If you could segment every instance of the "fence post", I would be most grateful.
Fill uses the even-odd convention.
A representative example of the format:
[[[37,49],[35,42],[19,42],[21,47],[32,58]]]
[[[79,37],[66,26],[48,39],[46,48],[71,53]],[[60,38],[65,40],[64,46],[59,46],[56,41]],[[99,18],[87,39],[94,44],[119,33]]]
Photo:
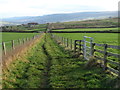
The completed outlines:
[[[60,37],[60,41],[62,44],[62,37]]]
[[[68,48],[68,37],[67,39],[66,43],[67,41],[66,45]]]
[[[35,38],[33,35],[33,40]]]
[[[29,41],[29,38],[27,36],[27,41]]]
[[[61,42],[62,44],[63,46],[63,36]]]
[[[72,39],[70,39],[70,45],[71,43],[70,47],[72,51]]]
[[[118,79],[120,80],[120,65],[119,66],[118,68],[119,73],[118,73]],[[118,57],[118,60],[120,62],[120,57]],[[117,53],[120,54],[120,51]],[[120,63],[119,64],[120,64]]]
[[[94,56],[94,49],[95,43],[91,43],[91,56]]]
[[[5,42],[2,42],[2,46],[4,54],[5,56],[6,54],[6,49]]]
[[[107,68],[107,44],[104,44],[104,70],[108,69]]]
[[[64,46],[65,44],[65,36],[64,38]]]
[[[23,39],[23,45],[25,42],[24,37]]]
[[[15,49],[14,44],[14,40],[12,40],[12,49]]]
[[[19,40],[18,38],[19,44],[21,44],[20,38]]]
[[[74,43],[74,53],[76,53],[76,44],[77,40],[75,40]]]
[[[81,54],[81,39],[79,42],[79,51]]]
[[[27,36],[26,38],[26,43],[27,41]]]

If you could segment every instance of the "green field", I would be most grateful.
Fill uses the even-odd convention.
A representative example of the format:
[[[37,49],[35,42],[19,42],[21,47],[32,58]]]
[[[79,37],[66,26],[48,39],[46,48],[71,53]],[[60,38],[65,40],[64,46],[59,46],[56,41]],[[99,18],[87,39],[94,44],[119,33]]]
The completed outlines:
[[[65,37],[75,40],[83,40],[84,38],[82,37],[86,36],[91,37],[93,38],[93,42],[101,44],[105,44],[114,45],[118,45],[118,42],[119,34],[113,33],[57,33],[54,35],[62,36],[60,37]]]
[[[18,40],[19,39],[21,43],[23,43],[23,39],[26,40],[26,38],[31,38],[36,35],[39,35],[39,33],[14,33],[8,32],[10,33],[5,32],[4,33],[0,33],[0,34],[2,37],[0,42],[1,43],[1,42],[5,42],[6,50],[8,51],[12,50],[12,40],[14,40],[14,46],[18,46],[20,44]],[[0,49],[2,47],[1,44],[0,44]]]
[[[64,37],[75,40],[83,40],[83,36],[93,37],[91,38],[93,38],[93,42],[96,43],[101,44],[116,45],[116,46],[120,45],[120,42],[118,40],[119,35],[118,34],[110,33],[56,33],[55,35],[59,36]],[[115,54],[119,54],[120,52],[120,50],[117,49],[107,48],[107,52],[114,53]],[[119,62],[119,59],[113,56],[108,56],[107,59],[110,60],[114,61]],[[103,58],[104,57],[103,54],[96,52],[93,54],[98,57]],[[104,51],[104,47],[95,46],[94,48],[98,50]],[[118,70],[118,66],[115,66],[111,64],[108,65],[111,66],[113,68],[117,68]]]
[[[0,33],[2,36],[2,41],[0,41],[0,42],[4,41],[5,42],[13,40],[16,40],[25,38],[29,37],[28,38],[35,36],[33,35],[38,35],[40,33],[14,33],[8,32],[10,33],[3,32],[5,33]]]
[[[47,29],[45,28],[40,28],[38,29],[37,29],[25,30],[23,31],[45,31]]]
[[[51,31],[107,31],[111,30],[116,31],[119,29],[117,28],[81,28],[77,29],[66,29],[54,30]]]
[[[115,83],[115,77],[112,76],[104,72],[103,71],[99,66],[97,68],[95,63],[93,66],[89,67],[85,67],[86,61],[81,57],[78,58],[73,55],[75,54],[70,53],[69,54],[67,50],[66,52],[63,47],[61,47],[55,42],[51,39],[49,35],[45,35],[41,40],[36,46],[31,48],[28,53],[24,56],[20,57],[12,63],[8,69],[3,71],[3,80],[2,85],[3,83],[3,88],[47,88],[109,88],[114,87]]]

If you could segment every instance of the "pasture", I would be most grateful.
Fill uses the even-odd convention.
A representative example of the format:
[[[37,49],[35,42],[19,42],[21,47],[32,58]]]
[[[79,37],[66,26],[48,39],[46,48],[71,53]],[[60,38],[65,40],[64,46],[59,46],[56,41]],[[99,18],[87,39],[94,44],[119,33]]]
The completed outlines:
[[[7,51],[10,52],[15,50],[13,47],[17,48],[17,44],[19,49],[20,44],[24,49],[24,45],[26,49],[18,55],[13,55],[17,57],[10,62],[7,67],[3,69],[2,79],[3,77],[2,84],[3,88],[109,88],[120,87],[120,79],[118,79],[118,75],[117,75],[109,70],[102,67],[102,63],[105,66],[112,68],[119,71],[119,64],[115,65],[115,63],[119,63],[119,61],[116,57],[108,55],[107,56],[108,52],[112,52],[114,54],[118,54],[119,49],[100,47],[96,45],[94,46],[93,51],[94,52],[91,59],[87,61],[84,57],[84,41],[80,43],[75,44],[74,40],[83,40],[84,35],[85,36],[92,37],[93,39],[93,43],[101,44],[116,45],[116,46],[120,45],[119,41],[119,34],[115,33],[53,33],[53,35],[48,33],[10,33],[12,32],[6,33],[0,33],[2,37],[1,41],[0,41],[3,51],[5,51],[3,47],[5,46]],[[91,21],[91,20],[80,22],[82,21],[76,22],[54,23],[51,24],[51,28],[46,24],[36,25],[35,27],[23,26],[15,26],[5,27],[4,31],[5,30],[10,30],[10,28],[17,30],[30,31],[45,31],[50,28],[51,29],[53,29],[62,27],[69,28],[81,26],[81,25],[85,27],[93,26],[98,27],[117,26],[117,22],[119,22],[115,19],[111,19],[111,22],[108,20],[95,20]],[[119,29],[117,28],[85,28],[81,29],[70,29],[52,30],[55,31],[107,31],[116,31]],[[98,49],[104,52],[104,54],[94,51],[95,49],[98,50]],[[105,60],[99,60],[94,57],[98,56],[103,59]],[[37,35],[41,36],[36,39],[35,40],[33,36]],[[114,64],[111,64],[108,60],[112,61]],[[35,42],[28,47],[31,42]],[[70,39],[72,39],[72,42],[70,42]],[[71,50],[70,46],[71,44],[72,48]],[[57,37],[52,37],[52,36],[56,36]],[[88,51],[86,50],[85,54]],[[6,55],[7,57],[7,54],[3,54]],[[1,42],[6,42],[4,43]],[[106,65],[105,63],[106,60]]]
[[[110,75],[102,71],[102,69],[97,67],[85,68],[86,61],[81,57],[82,58],[76,58],[71,52],[71,54],[64,50],[64,48],[59,46],[49,35],[47,35],[42,38],[41,38],[40,42],[30,49],[28,54],[26,54],[14,61],[10,66],[11,67],[7,69],[9,70],[4,70],[3,75],[4,80],[3,81],[3,88],[46,88],[105,88],[109,87],[109,88],[114,86],[114,78]],[[112,83],[109,81],[113,81]]]
[[[8,41],[21,39],[29,37],[28,38],[35,36],[33,35],[38,35],[40,33],[14,33],[8,32],[10,33],[3,32],[2,34],[1,32],[2,38],[2,39],[1,43],[2,41],[7,42]]]
[[[51,31],[108,31],[112,30],[113,31],[117,31],[119,29],[117,28],[81,28],[77,29],[65,29],[53,30]]]
[[[120,34],[112,33],[56,33],[54,34],[62,37],[66,37],[74,40],[83,40],[83,36],[93,37],[91,38],[93,38],[93,42],[95,42],[101,44],[105,44],[114,45],[118,45],[119,44],[118,39]]]
[[[5,33],[1,33],[2,37],[2,40],[0,42],[1,43],[0,48],[2,47],[2,42],[4,42],[6,50],[7,51],[13,50],[12,49],[12,40],[14,40],[14,45],[15,47],[21,44],[20,43],[20,42],[23,43],[27,40],[25,39],[29,39],[36,35],[39,35],[39,33],[14,33],[8,32],[10,33],[3,32]]]
[[[73,40],[83,40],[84,38],[82,37],[86,36],[94,38],[93,39],[93,43],[104,44],[112,45],[119,46],[120,44],[118,40],[119,36],[119,34],[109,33],[56,33],[54,34],[61,37],[65,37]],[[116,54],[119,54],[120,52],[120,50],[118,49],[116,49],[108,48],[107,51],[108,52]],[[107,58],[113,61],[119,62],[118,58],[117,58],[110,56]],[[103,54],[96,52],[95,51],[95,56],[103,57]],[[96,49],[100,50],[104,50],[104,48],[102,47],[95,46]],[[110,65],[112,66],[111,63]]]

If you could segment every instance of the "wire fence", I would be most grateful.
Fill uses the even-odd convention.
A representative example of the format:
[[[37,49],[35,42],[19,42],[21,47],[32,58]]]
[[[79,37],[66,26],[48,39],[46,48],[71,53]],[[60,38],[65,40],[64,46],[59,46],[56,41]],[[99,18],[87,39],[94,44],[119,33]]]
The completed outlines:
[[[16,40],[12,40],[7,42],[4,42],[0,43],[0,47],[2,51],[2,53],[1,51],[2,55],[6,55],[8,51],[9,52],[10,52],[17,48],[18,46],[23,45],[26,43],[31,41],[39,37],[41,35],[36,35],[32,37],[20,38]]]

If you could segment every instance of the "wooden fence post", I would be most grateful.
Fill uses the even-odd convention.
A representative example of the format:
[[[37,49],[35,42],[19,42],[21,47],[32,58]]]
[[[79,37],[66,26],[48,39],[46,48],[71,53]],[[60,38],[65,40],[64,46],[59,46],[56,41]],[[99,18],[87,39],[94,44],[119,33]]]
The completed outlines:
[[[27,41],[29,41],[28,37],[27,36]]]
[[[104,44],[104,70],[108,69],[107,68],[107,44]]]
[[[119,73],[118,73],[118,79],[120,80],[120,65],[119,64],[118,71],[119,71]],[[120,62],[120,57],[118,59],[119,62]],[[118,53],[120,54],[120,51]],[[120,63],[119,63],[120,64]]]
[[[95,43],[91,43],[91,56],[94,56],[94,49]]]
[[[65,36],[64,38],[64,46],[65,44]]]
[[[70,39],[70,45],[71,43],[70,47],[72,51],[72,39]]]
[[[27,41],[27,36],[26,38],[26,43]]]
[[[23,39],[23,45],[25,42],[24,37]]]
[[[5,42],[2,42],[2,46],[4,54],[5,56],[6,54],[6,49]]]
[[[31,39],[34,39],[34,35],[33,38]]]
[[[63,44],[63,36],[62,38],[62,46]]]
[[[67,48],[68,46],[68,38],[65,40],[67,40],[66,43]]]
[[[77,40],[75,40],[74,43],[74,53],[76,53],[76,44]]]
[[[79,42],[79,51],[81,54],[81,39]]]
[[[18,38],[19,46],[21,43],[20,38],[19,40]]]
[[[62,36],[61,38],[61,45],[62,43]]]
[[[30,36],[29,41],[31,41],[31,37]]]
[[[14,44],[14,40],[12,40],[12,49],[15,49]]]

